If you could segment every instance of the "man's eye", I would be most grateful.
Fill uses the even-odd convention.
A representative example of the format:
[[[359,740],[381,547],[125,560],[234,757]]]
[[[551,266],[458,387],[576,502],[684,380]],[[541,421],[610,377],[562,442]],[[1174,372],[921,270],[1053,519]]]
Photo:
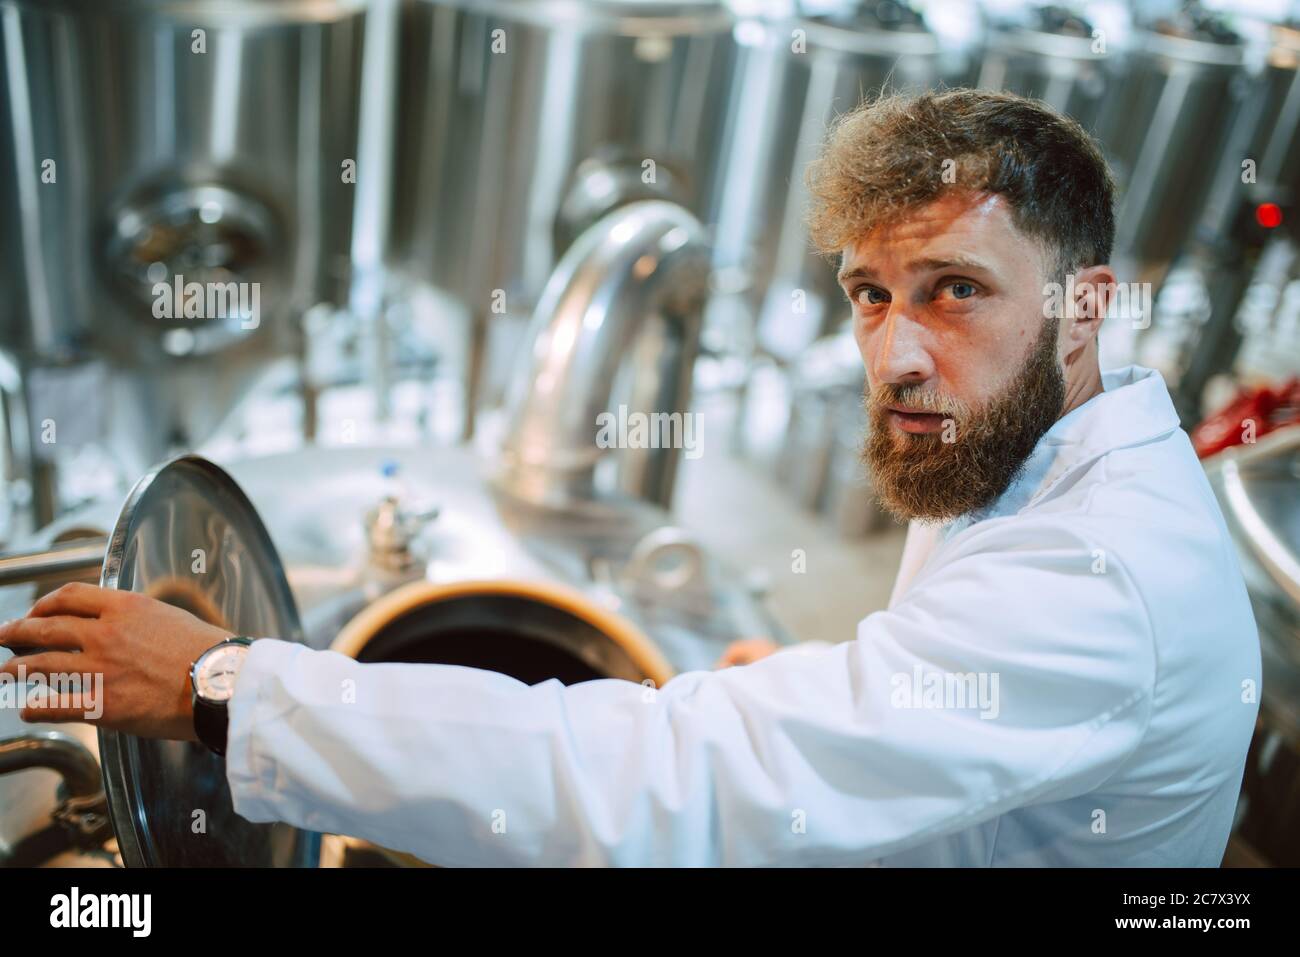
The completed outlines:
[[[882,290],[872,287],[862,287],[853,295],[859,305],[878,305],[887,302],[889,298],[887,294]]]
[[[975,294],[977,290],[974,284],[962,281],[948,283],[944,288],[951,291],[952,298],[960,300],[969,298]]]

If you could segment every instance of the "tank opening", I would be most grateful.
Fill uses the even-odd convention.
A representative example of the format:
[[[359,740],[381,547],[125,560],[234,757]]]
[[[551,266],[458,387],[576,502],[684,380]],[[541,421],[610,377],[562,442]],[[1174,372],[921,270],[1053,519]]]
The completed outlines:
[[[601,678],[615,677],[639,681],[643,677],[622,649],[601,630],[563,609],[523,596],[492,594],[460,596],[412,609],[382,627],[357,655],[360,662],[394,662],[452,664],[499,672],[531,685],[555,678],[568,685]]]

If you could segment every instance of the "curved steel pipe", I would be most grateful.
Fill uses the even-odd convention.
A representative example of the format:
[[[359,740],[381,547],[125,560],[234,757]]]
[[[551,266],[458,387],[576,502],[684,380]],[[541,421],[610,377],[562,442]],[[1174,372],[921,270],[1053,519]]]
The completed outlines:
[[[595,468],[607,450],[597,445],[601,414],[609,411],[620,371],[630,374],[627,409],[646,414],[686,414],[708,283],[709,248],[704,228],[687,210],[668,201],[648,200],[622,205],[582,233],[569,249],[546,284],[529,329],[528,342],[508,401],[509,422],[497,484],[512,496],[541,505],[561,507],[596,498]],[[665,507],[669,506],[680,447],[655,441],[650,448],[620,448],[617,485],[621,491]]]
[[[112,834],[100,766],[94,754],[74,737],[59,731],[45,731],[0,741],[0,774],[37,769],[54,771],[60,776],[63,785],[59,803],[52,813],[49,826],[18,841],[0,861],[0,867],[36,866],[69,849],[89,850],[101,846]]]
[[[51,769],[61,776],[70,797],[94,796],[103,790],[103,781],[99,765],[93,754],[75,738],[63,732],[51,731],[33,733],[0,741],[0,774],[32,769]]]

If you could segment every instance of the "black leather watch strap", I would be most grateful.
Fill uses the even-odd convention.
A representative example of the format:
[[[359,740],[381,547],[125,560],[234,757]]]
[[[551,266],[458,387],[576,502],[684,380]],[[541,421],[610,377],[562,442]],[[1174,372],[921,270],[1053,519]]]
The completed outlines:
[[[224,756],[228,739],[229,717],[228,707],[224,704],[213,704],[196,698],[194,705],[194,729],[199,740],[215,754]]]

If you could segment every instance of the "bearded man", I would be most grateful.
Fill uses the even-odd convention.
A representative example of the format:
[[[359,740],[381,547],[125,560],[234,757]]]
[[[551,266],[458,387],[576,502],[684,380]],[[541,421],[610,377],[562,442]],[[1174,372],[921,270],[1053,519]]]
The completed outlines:
[[[243,817],[359,836],[437,864],[940,865],[1218,865],[1228,838],[1257,707],[1260,666],[1256,627],[1224,522],[1159,375],[1141,367],[1101,373],[1096,338],[1112,287],[1113,182],[1097,146],[1078,125],[1036,102],[996,92],[960,90],[875,100],[842,118],[810,171],[812,238],[835,255],[867,374],[870,427],[864,454],[883,504],[912,523],[890,608],[865,617],[852,640],[770,654],[744,666],[679,675],[652,696],[630,681],[527,685],[497,673],[437,665],[374,665],[268,638],[222,651],[238,672],[228,699],[227,773],[236,809]],[[33,648],[5,670],[104,672],[104,725],[140,734],[211,740],[193,727],[189,667],[227,635],[177,610],[138,596],[67,585],[0,630],[0,643]],[[351,705],[333,703],[347,681],[358,690]],[[1060,288],[1079,292],[1060,309]]]

